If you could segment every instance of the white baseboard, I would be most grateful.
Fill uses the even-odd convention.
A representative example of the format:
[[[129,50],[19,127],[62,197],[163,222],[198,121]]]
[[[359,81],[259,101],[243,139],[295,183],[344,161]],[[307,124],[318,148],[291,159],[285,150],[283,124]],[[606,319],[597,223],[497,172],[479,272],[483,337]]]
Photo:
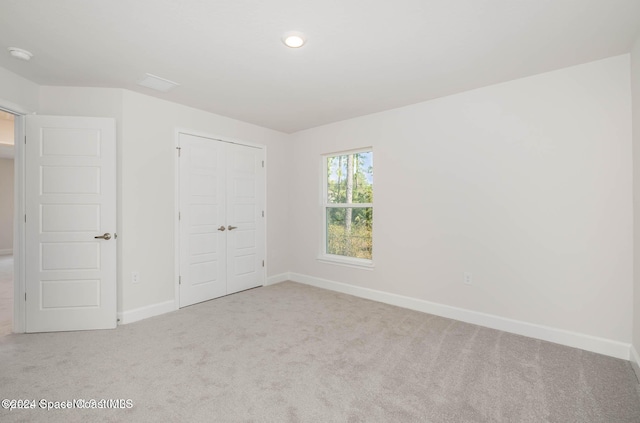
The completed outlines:
[[[13,249],[0,249],[0,255],[12,255],[13,253]]]
[[[632,366],[633,369],[639,382],[640,382],[640,356],[634,346],[632,344],[630,354],[630,359]]]
[[[630,344],[556,328],[539,325],[488,314],[399,295],[356,286],[310,276],[296,273],[289,273],[290,280],[309,285],[401,307],[436,315],[473,324],[542,340],[598,353],[626,360],[630,359]]]
[[[166,313],[177,310],[176,309],[174,300],[164,302],[155,304],[135,309],[122,312],[118,312],[118,324],[127,324]]]
[[[123,312],[118,312],[118,324],[127,324],[148,318],[156,316],[177,310],[175,301],[173,300],[151,305]],[[265,286],[271,285],[290,280],[290,273],[282,273],[267,278],[266,281]]]
[[[264,286],[267,286],[283,282],[289,280],[291,280],[291,274],[287,272],[279,274],[275,275],[274,275],[267,278]]]

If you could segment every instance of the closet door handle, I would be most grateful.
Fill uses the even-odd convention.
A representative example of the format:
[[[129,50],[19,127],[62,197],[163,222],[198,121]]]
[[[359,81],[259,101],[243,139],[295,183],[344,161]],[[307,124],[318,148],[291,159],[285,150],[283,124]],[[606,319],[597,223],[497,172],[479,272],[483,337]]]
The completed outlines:
[[[236,228],[238,227],[234,226],[229,225],[228,228],[229,232],[230,231],[234,229],[238,229]]]
[[[220,226],[218,229],[218,231],[225,231],[226,228],[224,226]]]

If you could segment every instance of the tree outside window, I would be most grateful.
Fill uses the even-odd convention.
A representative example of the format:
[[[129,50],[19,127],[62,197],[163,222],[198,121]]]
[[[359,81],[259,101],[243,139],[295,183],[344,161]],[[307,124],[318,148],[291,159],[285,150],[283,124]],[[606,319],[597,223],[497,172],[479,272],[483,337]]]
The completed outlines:
[[[325,190],[324,194],[325,236],[325,255],[340,256],[371,261],[373,249],[372,242],[373,218],[373,151],[367,150],[325,156]]]

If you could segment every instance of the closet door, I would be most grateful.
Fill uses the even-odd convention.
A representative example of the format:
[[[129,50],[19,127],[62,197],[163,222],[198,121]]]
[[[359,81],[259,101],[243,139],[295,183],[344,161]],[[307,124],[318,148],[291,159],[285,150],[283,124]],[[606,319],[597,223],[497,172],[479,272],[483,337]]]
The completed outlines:
[[[264,285],[265,229],[264,205],[265,201],[265,174],[263,149],[180,133],[179,138],[179,227],[179,306],[183,307],[258,286]]]
[[[225,179],[226,171],[226,143],[205,138],[180,133],[179,137],[180,157],[179,165],[180,221],[180,269],[179,304],[183,307],[227,294],[226,275],[227,252],[226,247],[226,199],[225,195],[226,183]]]
[[[227,211],[227,294],[236,292],[263,285],[264,281],[264,264],[265,226],[264,222],[265,184],[264,151],[258,148],[234,144],[228,144],[227,149],[226,191]]]

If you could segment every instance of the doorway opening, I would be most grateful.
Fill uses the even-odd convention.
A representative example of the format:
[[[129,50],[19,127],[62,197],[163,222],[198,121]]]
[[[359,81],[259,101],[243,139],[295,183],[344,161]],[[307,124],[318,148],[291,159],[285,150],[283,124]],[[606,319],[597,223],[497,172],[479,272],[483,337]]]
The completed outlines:
[[[12,333],[14,306],[14,259],[13,254],[14,234],[15,163],[14,165],[15,151],[14,141],[15,137],[15,116],[11,113],[0,110],[0,337]]]

